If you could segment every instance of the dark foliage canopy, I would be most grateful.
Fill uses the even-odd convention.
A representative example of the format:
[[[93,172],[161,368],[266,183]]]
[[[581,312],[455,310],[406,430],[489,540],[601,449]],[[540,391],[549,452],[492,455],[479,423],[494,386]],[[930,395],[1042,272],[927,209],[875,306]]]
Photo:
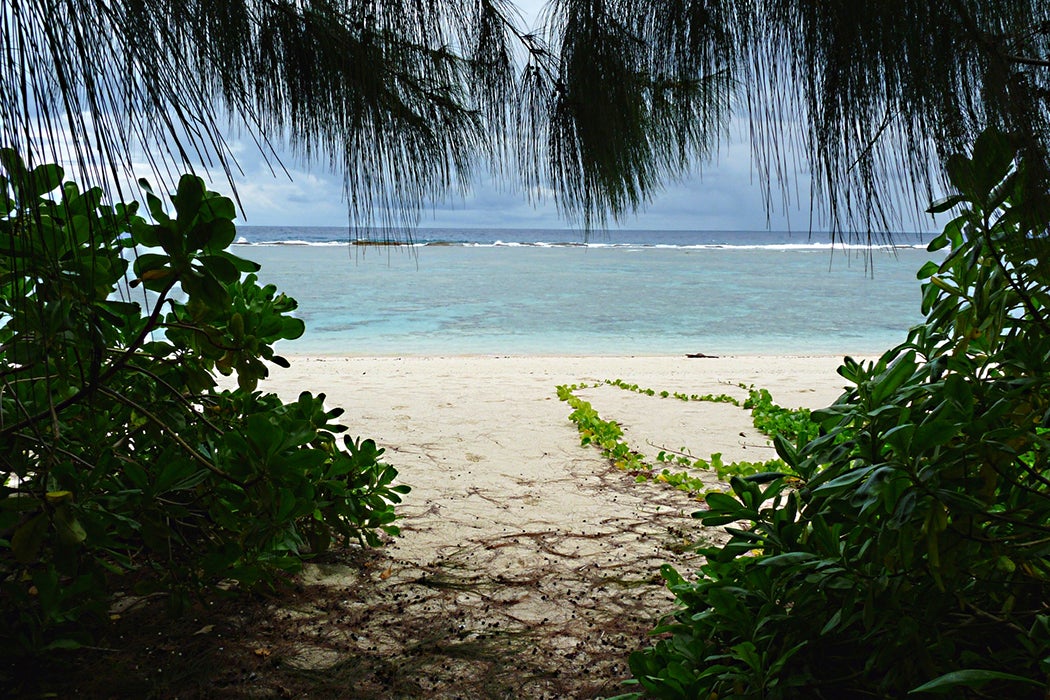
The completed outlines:
[[[923,202],[940,175],[936,164],[990,123],[1021,135],[1030,152],[1046,153],[1050,133],[1046,105],[1050,51],[1050,6],[1041,0],[827,0],[551,0],[535,29],[527,28],[513,3],[504,0],[2,0],[0,28],[0,139],[33,162],[65,161],[90,181],[126,182],[133,162],[145,160],[169,180],[194,162],[232,175],[238,164],[224,137],[234,129],[249,133],[279,169],[275,154],[287,141],[296,153],[344,173],[351,219],[366,222],[386,211],[407,213],[462,184],[473,168],[486,165],[535,196],[549,189],[564,213],[589,225],[643,205],[666,179],[697,165],[716,146],[730,115],[748,119],[758,169],[774,192],[801,169],[813,172],[815,206],[838,224],[875,229],[893,222],[892,190],[909,190]]]

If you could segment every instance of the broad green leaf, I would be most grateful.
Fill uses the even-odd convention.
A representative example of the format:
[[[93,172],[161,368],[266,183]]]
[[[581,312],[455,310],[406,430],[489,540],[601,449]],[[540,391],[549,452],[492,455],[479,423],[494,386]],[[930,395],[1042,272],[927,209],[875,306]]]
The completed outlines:
[[[821,558],[817,555],[809,552],[797,551],[799,552],[789,552],[772,556],[761,557],[758,562],[758,566],[788,566],[808,562],[818,561]]]
[[[11,539],[11,548],[16,560],[23,564],[30,564],[36,561],[41,549],[48,530],[48,520],[45,514],[40,513],[19,527],[14,533]]]
[[[216,219],[209,224],[209,228],[211,235],[206,247],[209,251],[217,253],[226,249],[233,243],[236,237],[236,228],[232,221],[221,219]],[[206,210],[211,200],[205,200],[204,207]]]
[[[34,197],[42,197],[58,188],[61,183],[64,173],[63,169],[59,166],[54,164],[45,164],[33,169],[29,175],[31,192],[26,193]]]
[[[940,268],[938,264],[932,261],[928,261],[922,265],[916,275],[917,279],[927,279],[938,272]]]
[[[942,213],[951,209],[957,206],[966,200],[965,196],[956,194],[944,198],[935,202],[927,209],[927,213],[934,214]]]
[[[1015,151],[1006,135],[993,126],[984,130],[977,138],[973,151],[973,170],[975,178],[975,183],[982,200],[987,200],[994,187],[1006,177],[1013,162]],[[996,207],[997,203],[993,201],[988,201],[984,204],[990,209]]]
[[[71,506],[65,505],[56,509],[53,517],[58,536],[62,542],[68,545],[78,545],[84,542],[87,538],[87,534],[77,517]]]
[[[208,221],[215,220],[228,220],[232,221],[236,216],[236,208],[233,201],[227,197],[222,196],[214,193],[210,193],[211,195],[204,200],[201,207],[202,218]]]
[[[160,239],[158,233],[159,227],[148,223],[141,219],[137,219],[132,225],[132,239],[136,244],[151,248],[156,247],[160,247]]]
[[[7,174],[7,181],[13,185],[16,181],[24,181],[27,174],[23,160],[18,152],[10,148],[0,148],[0,165]]]
[[[916,355],[915,351],[909,351],[894,360],[884,373],[875,379],[875,384],[872,394],[872,399],[876,404],[881,403],[902,386],[914,374],[917,365],[915,359]]]
[[[973,162],[963,154],[956,154],[948,158],[945,169],[953,186],[960,191],[961,195],[968,199],[983,200],[988,192],[981,192],[978,186]]]
[[[1045,686],[1043,682],[1017,675],[993,670],[975,669],[964,669],[947,673],[911,690],[909,694],[925,692],[945,693],[959,686],[974,686],[993,681],[1013,681],[1038,686]]]
[[[926,450],[946,443],[959,433],[962,426],[957,421],[933,418],[916,427],[913,443],[920,448]]]
[[[282,328],[279,336],[281,339],[292,340],[299,338],[305,333],[306,327],[305,322],[300,319],[294,318],[285,318],[282,322]]]
[[[150,271],[165,269],[171,261],[170,256],[161,254],[149,253],[145,253],[138,256],[135,260],[133,267],[135,274],[140,278]]]
[[[875,466],[868,466],[855,469],[832,479],[814,489],[814,493],[823,492],[840,489],[847,488],[857,483],[866,477],[874,470]]]
[[[217,255],[229,260],[239,272],[247,273],[256,272],[262,269],[260,265],[252,261],[244,259],[224,251],[217,253]]]
[[[177,215],[178,230],[187,233],[198,214],[204,197],[204,186],[200,178],[190,174],[183,174],[179,181],[176,195],[173,202]]]
[[[47,501],[51,505],[60,505],[60,504],[72,502],[73,498],[73,492],[66,490],[62,490],[56,491],[47,492],[45,496]]]
[[[155,195],[151,192],[147,192],[146,196],[147,202],[147,207],[152,217],[157,224],[168,224],[171,220],[164,208],[163,202]]]
[[[798,452],[795,446],[778,433],[773,438],[773,442],[776,453],[787,465],[792,467],[796,466],[799,460],[798,456]]]
[[[734,497],[724,493],[712,492],[705,497],[705,500],[712,512],[720,512],[737,513],[744,510],[744,506]]]
[[[214,255],[199,256],[198,260],[205,269],[209,272],[220,282],[225,283],[229,283],[237,281],[240,277],[240,273],[230,260],[222,256]]]
[[[194,475],[197,471],[198,467],[192,462],[188,460],[174,459],[169,459],[160,470],[154,482],[152,489],[153,493],[157,494],[161,494],[167,491],[180,481],[184,481]]]

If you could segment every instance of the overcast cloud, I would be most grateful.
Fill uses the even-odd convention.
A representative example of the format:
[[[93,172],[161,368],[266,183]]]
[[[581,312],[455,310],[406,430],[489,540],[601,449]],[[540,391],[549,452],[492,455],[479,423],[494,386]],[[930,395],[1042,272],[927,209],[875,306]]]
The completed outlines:
[[[736,142],[723,150],[716,161],[704,165],[702,171],[677,182],[670,182],[640,214],[627,216],[619,224],[619,228],[711,230],[761,230],[767,228],[767,208],[764,202],[762,182],[752,168],[748,145]],[[289,173],[274,174],[253,145],[234,146],[244,174],[236,177],[237,189],[245,213],[244,224],[270,226],[341,226],[348,222],[341,175],[328,172],[321,165],[307,166],[288,154],[282,158]],[[445,228],[563,228],[568,225],[549,196],[533,204],[513,181],[499,182],[481,170],[466,195],[451,195],[444,201],[432,202],[421,214],[420,226]],[[779,193],[775,194],[768,226],[775,230],[808,230],[808,176],[798,173],[798,190],[803,200],[784,203]],[[225,184],[216,176],[213,186],[223,189]]]

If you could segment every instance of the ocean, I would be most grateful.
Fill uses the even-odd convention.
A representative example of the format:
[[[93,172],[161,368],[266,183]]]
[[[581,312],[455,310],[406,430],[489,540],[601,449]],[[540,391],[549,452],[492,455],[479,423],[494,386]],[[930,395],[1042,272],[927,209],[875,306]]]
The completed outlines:
[[[631,231],[584,234],[569,230],[419,229],[402,245],[356,246],[346,228],[240,227],[234,253],[262,264],[260,279],[295,298],[307,329],[301,340],[279,343],[279,352],[296,354],[405,355],[452,354],[584,354],[588,355],[705,354],[872,354],[903,341],[908,328],[921,320],[917,269],[932,256],[919,234],[896,234],[891,245],[833,245],[827,235],[783,232]]]

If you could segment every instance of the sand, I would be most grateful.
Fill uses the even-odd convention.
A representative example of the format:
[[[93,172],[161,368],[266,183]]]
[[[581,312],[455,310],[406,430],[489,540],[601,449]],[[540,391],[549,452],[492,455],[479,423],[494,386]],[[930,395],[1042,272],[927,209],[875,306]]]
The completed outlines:
[[[840,357],[747,356],[693,359],[682,357],[408,357],[291,357],[291,369],[276,368],[261,388],[293,400],[301,390],[326,393],[329,407],[342,406],[349,435],[375,438],[411,490],[400,509],[403,534],[381,549],[344,564],[310,565],[303,580],[318,602],[291,611],[275,607],[275,620],[295,621],[299,638],[287,662],[330,673],[353,666],[352,681],[360,696],[393,697],[593,697],[621,693],[628,652],[648,643],[646,632],[672,608],[673,599],[659,580],[659,565],[668,562],[687,573],[699,564],[692,545],[721,538],[721,532],[703,530],[690,515],[703,505],[689,495],[657,483],[638,483],[589,447],[582,447],[567,404],[556,397],[555,386],[619,379],[659,391],[747,396],[740,383],[769,389],[778,405],[818,408],[834,401],[846,382],[835,373]],[[605,419],[619,422],[628,443],[651,459],[661,449],[683,450],[703,458],[719,451],[725,460],[764,460],[774,456],[766,438],[752,427],[749,412],[725,403],[680,402],[606,386],[578,391]],[[282,628],[278,623],[259,643],[274,643]]]

